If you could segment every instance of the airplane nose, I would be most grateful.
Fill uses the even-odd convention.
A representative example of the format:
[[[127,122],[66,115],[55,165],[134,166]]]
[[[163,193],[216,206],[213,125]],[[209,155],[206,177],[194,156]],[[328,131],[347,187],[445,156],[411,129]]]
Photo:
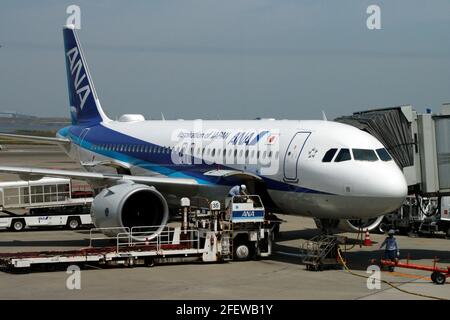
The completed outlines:
[[[378,191],[376,196],[383,200],[381,201],[384,213],[386,213],[394,211],[398,209],[404,202],[407,195],[408,189],[407,183],[403,174],[401,170],[397,167],[387,171],[383,174],[378,177]]]
[[[408,188],[407,183],[403,174],[398,168],[386,176],[383,182],[384,193],[386,197],[395,198],[401,199],[403,201],[407,194]]]

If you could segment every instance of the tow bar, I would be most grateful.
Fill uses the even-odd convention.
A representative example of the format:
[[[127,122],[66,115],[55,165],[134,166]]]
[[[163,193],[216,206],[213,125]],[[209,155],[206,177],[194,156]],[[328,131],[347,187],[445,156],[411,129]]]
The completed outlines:
[[[433,282],[440,285],[446,283],[446,278],[450,278],[450,266],[446,267],[448,269],[440,268],[435,264],[439,261],[436,257],[433,261],[433,266],[424,265],[416,264],[409,263],[409,258],[406,263],[398,261],[394,261],[381,259],[380,261],[380,265],[383,266],[399,267],[401,268],[414,269],[418,270],[431,271],[431,278]]]

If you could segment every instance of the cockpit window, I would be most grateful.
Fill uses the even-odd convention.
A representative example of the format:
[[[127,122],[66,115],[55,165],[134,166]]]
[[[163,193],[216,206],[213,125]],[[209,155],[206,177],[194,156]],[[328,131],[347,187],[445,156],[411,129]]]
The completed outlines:
[[[336,157],[335,162],[341,162],[351,160],[350,150],[348,149],[341,149],[337,156]]]
[[[391,157],[385,148],[379,148],[381,149],[376,149],[376,151],[379,157],[382,161],[389,161],[393,159]]]
[[[353,158],[355,158],[355,160],[366,161],[377,161],[378,159],[377,155],[376,155],[374,150],[366,149],[353,149]]]
[[[322,162],[331,162],[333,158],[337,151],[337,148],[331,148],[333,149],[329,149],[325,154],[322,160]]]

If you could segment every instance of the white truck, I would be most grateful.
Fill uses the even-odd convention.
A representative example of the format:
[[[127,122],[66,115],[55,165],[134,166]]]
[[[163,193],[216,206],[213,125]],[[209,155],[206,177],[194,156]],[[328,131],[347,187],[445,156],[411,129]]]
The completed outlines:
[[[92,225],[93,223],[89,212],[84,214],[70,214],[57,215],[59,214],[51,215],[28,215],[6,216],[0,216],[0,228],[3,228],[15,231],[21,231],[27,228],[60,227],[66,227],[73,230],[78,228],[82,226]]]
[[[93,199],[91,191],[87,190],[73,190],[71,179],[51,178],[41,178],[43,179],[32,181],[22,181],[0,182],[0,228],[16,231],[20,231],[26,228],[41,227],[53,227],[62,226],[71,229],[76,229],[82,226],[92,225],[92,220],[90,214],[90,205]],[[24,214],[17,214],[17,210],[27,212]]]

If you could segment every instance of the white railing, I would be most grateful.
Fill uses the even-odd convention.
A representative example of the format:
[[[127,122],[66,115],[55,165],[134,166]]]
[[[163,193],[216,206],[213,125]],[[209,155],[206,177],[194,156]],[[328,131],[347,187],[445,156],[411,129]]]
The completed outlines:
[[[200,250],[200,244],[199,231],[193,229],[183,230],[176,228],[171,228],[167,226],[161,227],[163,226],[141,226],[137,227],[132,227],[130,232],[122,232],[116,235],[116,248],[118,253],[121,248],[133,246],[154,246],[156,251],[161,251],[164,245],[174,244],[185,245],[190,248]],[[158,234],[153,233],[161,229],[162,229]],[[135,231],[137,230],[144,230],[142,231]]]
[[[128,242],[130,242],[129,238],[130,236],[130,228],[128,227],[111,227],[107,228],[91,228],[90,230],[89,237],[90,241],[89,243],[89,247],[93,247],[93,244],[92,246],[94,240],[113,240],[117,238],[120,234],[126,234],[127,236]],[[117,235],[115,236],[109,236],[104,233],[111,231],[113,232],[118,231]],[[102,234],[100,235],[94,238],[94,234]],[[126,231],[124,232],[119,232],[121,231]]]
[[[147,238],[147,240],[152,240],[158,233],[160,236],[162,240],[164,238],[167,242],[169,239],[169,235],[171,235],[167,232],[171,230],[170,226],[164,225],[165,226],[160,225],[158,226],[135,226],[131,228],[131,241],[130,245],[133,245],[133,240],[137,237],[142,238]]]

